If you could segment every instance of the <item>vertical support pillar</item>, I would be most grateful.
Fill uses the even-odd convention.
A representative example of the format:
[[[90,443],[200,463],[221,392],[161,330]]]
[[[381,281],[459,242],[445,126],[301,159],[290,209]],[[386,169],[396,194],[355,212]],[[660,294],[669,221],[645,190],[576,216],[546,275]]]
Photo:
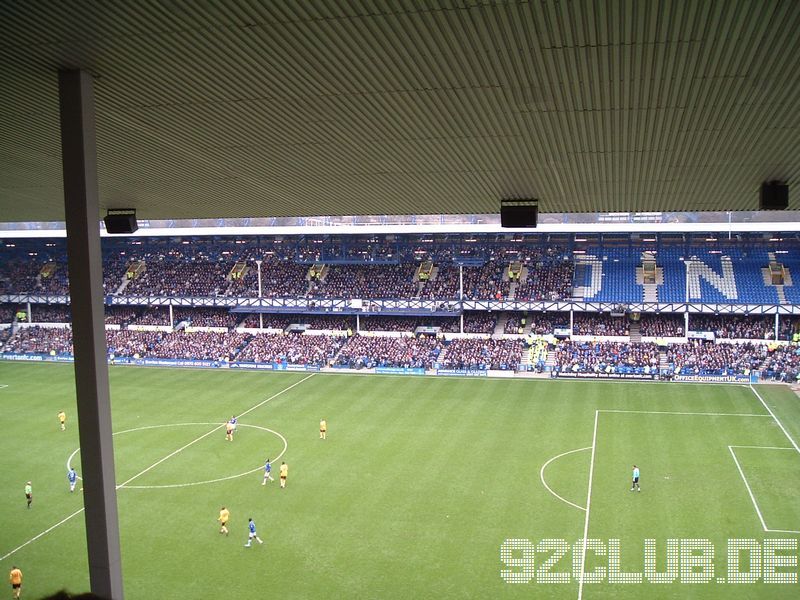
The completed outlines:
[[[113,452],[110,398],[104,324],[103,283],[99,228],[99,206],[96,159],[95,116],[93,98],[93,84],[90,74],[79,70],[59,71],[59,93],[63,175],[72,320],[75,374],[82,470],[84,477],[84,500],[90,583],[92,593],[115,600],[123,600],[123,591]]]
[[[174,314],[173,305],[170,303],[168,307],[169,309],[169,322],[171,330],[174,330]]]
[[[774,340],[779,340],[779,315],[776,311],[775,317]],[[790,340],[791,342],[791,337]]]
[[[360,316],[357,312],[356,317],[356,332],[359,333],[360,333]]]
[[[460,316],[460,333],[463,334],[464,332],[464,319],[463,310]]]
[[[26,301],[26,319],[28,323],[33,323],[32,314],[31,304],[29,300],[27,303]]]

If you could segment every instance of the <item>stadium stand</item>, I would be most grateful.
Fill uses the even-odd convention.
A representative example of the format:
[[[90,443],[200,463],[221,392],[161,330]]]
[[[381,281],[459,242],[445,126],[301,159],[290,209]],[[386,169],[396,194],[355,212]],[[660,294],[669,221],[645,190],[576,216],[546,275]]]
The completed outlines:
[[[336,358],[335,365],[355,369],[366,368],[383,367],[406,368],[419,368],[430,369],[438,357],[443,347],[443,342],[433,336],[405,337],[386,337],[355,335],[341,350]]]
[[[491,369],[498,370],[517,370],[522,361],[523,342],[519,340],[495,339],[455,339],[447,345],[444,357],[440,362],[443,368],[452,369],[483,370]]]
[[[669,346],[666,353],[670,368],[673,372],[685,375],[722,375],[749,374],[751,370],[758,368],[767,355],[767,347],[763,345],[745,344],[716,344],[707,341],[703,342],[696,341],[683,344],[676,344]]]
[[[69,305],[52,305],[32,304],[30,312],[30,321],[36,323],[67,323],[71,322],[71,311]]]
[[[53,328],[37,326],[21,328],[6,341],[3,351],[25,354],[66,355],[72,354],[72,331],[68,328]]]
[[[652,343],[589,342],[577,342],[566,340],[559,343],[556,348],[555,359],[557,371],[570,371],[576,373],[641,373],[659,370],[659,350],[657,345]]]
[[[325,366],[329,359],[333,358],[345,341],[343,337],[314,336],[295,334],[268,334],[264,333],[251,336],[241,352],[236,358],[240,361],[248,362],[299,364],[306,365]]]
[[[613,317],[607,314],[587,313],[576,313],[573,319],[573,335],[580,335],[607,336],[629,336],[629,325],[627,317]]]
[[[775,338],[774,331],[774,318],[769,316],[706,315],[702,314],[693,315],[689,319],[689,330],[694,331],[709,331],[714,333],[717,338],[770,340]]]
[[[464,333],[483,334],[489,334],[493,333],[497,322],[497,316],[493,313],[485,313],[472,311],[463,313],[464,323]]]
[[[360,326],[362,331],[414,332],[419,327],[433,327],[440,328],[442,332],[454,333],[459,331],[459,319],[455,317],[413,317],[391,316],[367,316],[360,319]]]
[[[665,314],[642,314],[640,321],[640,332],[642,336],[651,337],[683,337],[685,334],[685,319],[683,315]]]
[[[765,245],[757,238],[674,242],[625,240],[585,245],[574,255],[572,242],[525,241],[515,236],[361,236],[229,238],[134,238],[104,240],[104,290],[115,303],[106,307],[106,323],[122,329],[108,333],[109,346],[121,356],[287,361],[322,366],[335,357],[337,364],[445,365],[450,368],[542,369],[549,360],[558,368],[583,369],[652,368],[652,346],[637,346],[639,337],[686,339],[685,314],[641,314],[638,321],[612,316],[593,306],[566,312],[469,310],[463,313],[463,333],[483,339],[450,339],[461,332],[460,311],[448,306],[459,299],[462,279],[464,300],[518,302],[584,301],[615,306],[627,314],[627,304],[642,302],[683,303],[686,299],[714,307],[732,304],[772,307],[800,302],[792,274],[800,265],[800,254],[794,246],[779,250]],[[24,239],[0,244],[0,292],[7,300],[0,311],[5,351],[69,353],[71,336],[67,328],[29,327],[17,320],[56,325],[70,323],[70,310],[63,297],[69,291],[64,240]],[[673,373],[743,373],[763,366],[763,376],[784,381],[796,378],[794,347],[776,349],[774,308],[767,314],[690,313],[689,331],[711,332],[717,340],[752,340],[756,345],[718,345],[692,341],[666,349],[662,362]],[[355,314],[319,314],[318,299],[332,301],[365,300],[418,300],[427,307],[407,315],[380,315],[381,305],[370,304],[357,322]],[[356,333],[376,333],[409,334],[421,327],[433,327],[448,338],[379,338],[370,334],[336,338],[290,335],[235,333],[234,328],[257,329],[261,319],[265,328],[285,330],[294,323],[316,330]],[[257,260],[261,262],[261,296],[266,299],[304,299],[311,314],[234,313],[224,300],[251,299],[259,295]],[[631,338],[617,346],[551,346],[535,337],[567,332],[572,317],[572,336]],[[777,340],[800,342],[800,317],[781,315]],[[197,306],[193,298],[212,300],[226,307]],[[185,300],[174,304],[172,322],[165,297]],[[157,332],[128,330],[141,326],[163,328]],[[219,328],[227,331],[197,332],[196,328]],[[500,340],[503,335],[521,335],[519,340]],[[559,353],[556,362],[548,358],[548,353]],[[124,306],[127,298],[139,305]]]

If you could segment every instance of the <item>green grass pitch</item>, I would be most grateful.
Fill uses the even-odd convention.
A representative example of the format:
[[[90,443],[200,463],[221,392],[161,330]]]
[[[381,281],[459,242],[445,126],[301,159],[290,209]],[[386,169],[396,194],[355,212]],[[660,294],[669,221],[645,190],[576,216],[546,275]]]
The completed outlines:
[[[767,572],[798,574],[796,545],[765,566],[769,539],[800,539],[800,454],[752,390],[744,386],[537,381],[215,371],[114,367],[111,376],[117,483],[124,577],[126,598],[259,598],[271,593],[294,598],[770,598],[798,598],[800,583],[764,583]],[[0,410],[4,424],[0,445],[4,483],[0,492],[0,565],[6,574],[14,563],[25,572],[24,598],[37,598],[62,588],[77,592],[89,589],[81,493],[69,494],[65,464],[78,445],[72,365],[0,364]],[[702,565],[691,570],[692,542],[678,547],[680,566],[690,565],[670,583],[611,583],[610,558],[618,544],[621,572],[644,572],[644,541],[655,540],[657,572],[671,573],[666,557],[669,539],[706,540],[714,547],[714,574],[709,583],[681,582],[710,573]],[[795,442],[800,440],[800,400],[785,386],[761,386],[755,388]],[[752,539],[758,548],[754,584],[721,582],[717,578],[730,576],[726,553],[728,539]],[[284,451],[290,469],[287,489],[279,491],[278,480],[262,487],[260,465]],[[242,415],[235,442],[226,442],[221,423],[233,415]],[[256,521],[264,545],[245,548],[248,516]],[[220,536],[216,519],[222,504],[231,509],[230,537]],[[585,555],[585,571],[603,575],[599,584],[574,578]],[[629,492],[632,463],[640,465],[642,492]],[[23,489],[26,480],[33,480],[34,504],[27,511]],[[61,407],[68,413],[67,432],[60,431],[56,414]],[[319,440],[318,422],[328,419],[329,440]],[[584,528],[595,542],[583,553]],[[510,543],[518,549],[501,557]],[[740,555],[746,566],[752,553]],[[198,485],[179,485],[226,478]]]

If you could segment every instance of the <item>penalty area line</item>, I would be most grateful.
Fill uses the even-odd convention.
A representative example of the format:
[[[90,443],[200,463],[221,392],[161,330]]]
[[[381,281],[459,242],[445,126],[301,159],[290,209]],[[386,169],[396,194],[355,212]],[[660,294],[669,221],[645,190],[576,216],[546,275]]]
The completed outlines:
[[[768,529],[765,531],[770,532],[783,533],[800,534],[800,531],[796,530],[773,529]]]
[[[571,450],[560,454],[549,459],[540,469],[540,479],[545,488],[553,495],[560,500],[582,511],[586,511],[586,508],[578,505],[562,497],[549,487],[545,479],[544,474],[545,470],[550,463],[562,457],[570,454],[592,449],[592,446]]]
[[[667,411],[624,410],[619,409],[599,409],[599,412],[610,413],[650,414],[676,415],[685,416],[715,416],[746,417],[762,417],[767,418],[771,416],[769,414],[751,413],[730,413],[708,412],[689,412]]]
[[[755,395],[756,396],[772,418],[782,431],[793,447],[800,454],[800,448],[788,432],[780,421],[775,415],[771,409],[758,392],[751,384],[750,388]]]
[[[757,449],[776,450],[794,450],[794,448],[790,447],[765,446],[742,445],[730,445],[729,448]]]
[[[755,497],[738,460],[732,446],[727,446],[732,456],[741,477],[745,485],[758,517],[764,531],[769,531],[761,512],[757,504]]]

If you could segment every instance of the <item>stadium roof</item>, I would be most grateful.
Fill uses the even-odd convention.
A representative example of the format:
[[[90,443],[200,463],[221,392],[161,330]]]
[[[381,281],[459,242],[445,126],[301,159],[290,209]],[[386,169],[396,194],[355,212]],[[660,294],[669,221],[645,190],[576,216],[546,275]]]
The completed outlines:
[[[687,211],[754,210],[761,181],[782,179],[796,189],[800,176],[800,2],[775,0],[549,1],[408,0],[389,2],[208,0],[195,2],[137,1],[0,2],[0,221],[63,221],[57,87],[58,68],[84,68],[95,75],[100,189],[103,207],[133,207],[147,219],[325,215],[497,213],[500,197],[539,197],[541,212]],[[800,208],[796,192],[790,196],[790,208]]]

